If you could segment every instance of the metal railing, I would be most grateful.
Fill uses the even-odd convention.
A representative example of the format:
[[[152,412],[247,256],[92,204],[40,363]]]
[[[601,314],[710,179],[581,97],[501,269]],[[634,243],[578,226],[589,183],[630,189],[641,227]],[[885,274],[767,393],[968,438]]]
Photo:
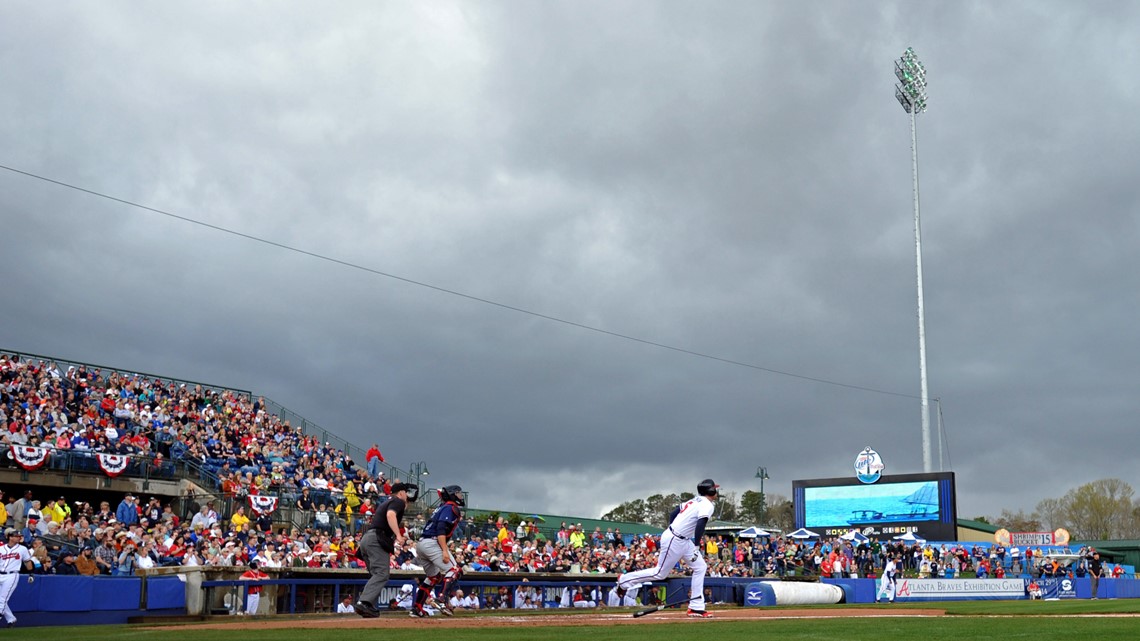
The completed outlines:
[[[181,518],[192,519],[191,504],[205,505],[211,503],[221,519],[229,519],[240,504],[250,509],[246,496],[226,495],[221,491],[217,473],[202,461],[192,458],[175,459],[157,458],[153,455],[119,455],[129,459],[124,469],[113,477],[100,468],[96,452],[75,450],[49,450],[48,460],[37,470],[25,470],[9,457],[10,446],[0,445],[0,468],[17,469],[30,481],[33,475],[43,471],[64,474],[68,485],[76,475],[101,477],[106,480],[102,487],[109,488],[113,478],[122,478],[174,482],[188,480],[201,489],[196,492],[182,492],[172,497],[173,511]],[[295,527],[301,530],[314,526],[315,510],[303,510],[296,507],[296,501],[302,492],[277,489],[262,494],[278,498],[278,507],[273,513],[274,527]],[[355,534],[363,517],[355,512],[346,518],[338,517],[334,510],[344,495],[340,492],[312,492],[315,499],[322,500],[328,505],[333,530],[338,527],[350,534]],[[375,503],[384,499],[384,494],[371,495],[360,493],[359,498],[371,498]],[[413,503],[408,515],[418,513]]]
[[[177,385],[200,386],[204,389],[219,392],[228,391],[253,399],[252,392],[232,387],[223,387],[207,383],[136,371],[130,371],[115,367],[37,354],[16,350],[0,348],[0,353],[18,357],[22,360],[38,360],[46,364],[54,364],[61,369],[61,373],[66,373],[68,367],[83,368],[100,371],[103,376],[112,373],[130,377],[136,376],[151,380],[157,379],[166,384],[173,383]]]

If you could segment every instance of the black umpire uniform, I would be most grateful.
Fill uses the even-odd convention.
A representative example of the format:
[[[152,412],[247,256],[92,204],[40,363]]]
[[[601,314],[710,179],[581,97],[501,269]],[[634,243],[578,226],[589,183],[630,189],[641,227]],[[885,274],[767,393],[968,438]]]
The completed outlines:
[[[392,488],[392,495],[379,505],[360,540],[358,556],[363,560],[370,574],[370,578],[361,593],[355,608],[357,614],[366,617],[378,616],[377,600],[390,575],[390,558],[397,540],[408,498],[408,490],[417,487],[411,484],[397,483]],[[397,531],[393,531],[389,518],[390,513],[394,514]]]

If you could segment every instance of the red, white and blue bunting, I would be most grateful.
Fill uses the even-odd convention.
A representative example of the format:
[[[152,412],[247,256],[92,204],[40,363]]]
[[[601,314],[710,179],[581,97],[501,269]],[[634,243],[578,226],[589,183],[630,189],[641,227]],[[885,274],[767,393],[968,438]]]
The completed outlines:
[[[8,456],[11,458],[22,468],[30,471],[38,469],[44,465],[48,460],[49,452],[48,448],[17,445],[11,447]]]
[[[249,495],[248,499],[252,510],[258,514],[271,514],[276,510],[278,502],[278,498],[274,496],[262,495]]]
[[[101,453],[97,453],[97,459],[100,469],[110,477],[116,477],[125,471],[129,463],[129,457],[124,455]]]

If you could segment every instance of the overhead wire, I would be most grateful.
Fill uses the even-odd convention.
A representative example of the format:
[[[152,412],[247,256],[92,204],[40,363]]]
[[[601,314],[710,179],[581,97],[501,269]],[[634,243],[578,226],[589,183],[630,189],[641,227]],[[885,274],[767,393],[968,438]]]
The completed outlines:
[[[826,385],[866,392],[920,400],[919,396],[795,373],[675,346],[593,326],[481,297],[406,277],[320,253],[189,217],[108,194],[74,184],[5,165],[0,164],[0,168],[9,172],[177,220],[330,263],[507,310],[604,335],[696,357],[782,376]]]

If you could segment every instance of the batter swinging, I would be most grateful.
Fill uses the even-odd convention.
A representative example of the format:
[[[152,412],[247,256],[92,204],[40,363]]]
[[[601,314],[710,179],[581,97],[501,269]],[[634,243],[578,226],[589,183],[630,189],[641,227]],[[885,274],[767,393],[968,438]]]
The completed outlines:
[[[684,561],[692,570],[688,616],[694,618],[711,618],[711,614],[705,610],[704,589],[703,585],[707,567],[702,549],[699,543],[709,519],[714,511],[719,486],[712,479],[705,479],[697,485],[697,496],[674,509],[670,516],[670,524],[661,535],[657,567],[619,575],[616,588],[627,591],[636,589],[643,583],[665,579],[679,561]]]

